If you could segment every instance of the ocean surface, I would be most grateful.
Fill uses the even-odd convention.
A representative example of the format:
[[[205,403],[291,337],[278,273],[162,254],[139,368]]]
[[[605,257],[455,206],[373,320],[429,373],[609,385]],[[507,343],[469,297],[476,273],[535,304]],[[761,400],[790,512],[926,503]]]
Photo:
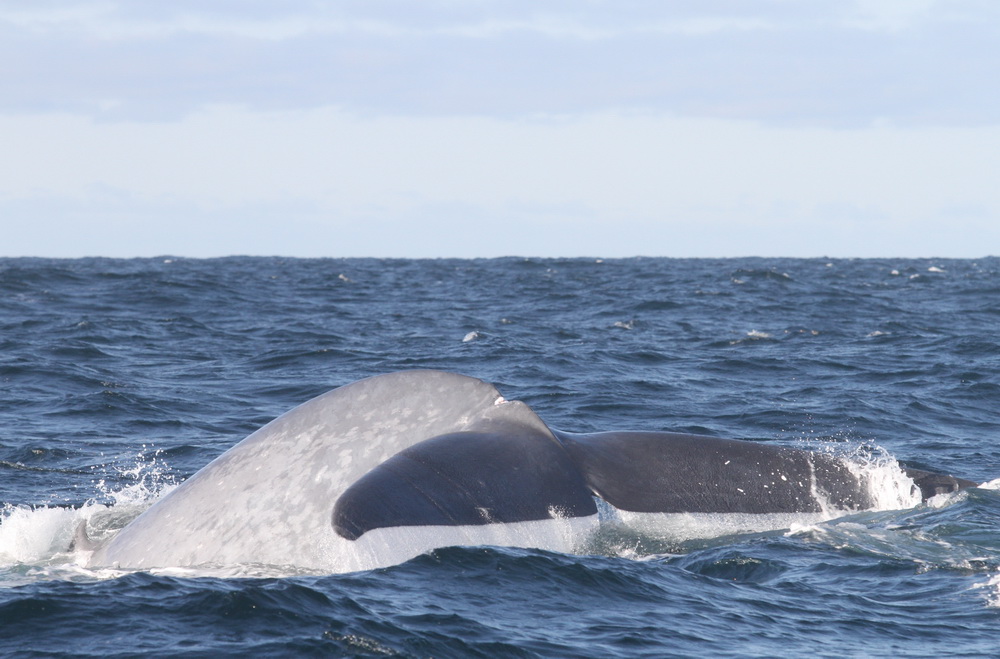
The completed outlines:
[[[1000,657],[1000,389],[1000,259],[547,259],[435,260],[232,258],[203,260],[161,259],[0,260],[0,656],[741,657]],[[671,430],[829,450],[954,474],[984,485],[901,509],[889,507],[759,532],[742,532],[725,526],[653,533],[624,527],[565,553],[498,547],[443,547],[393,567],[343,574],[315,574],[289,566],[239,566],[131,571],[87,568],[85,552],[69,549],[77,525],[96,513],[125,522],[258,427],[312,397],[361,378],[406,369],[442,369],[491,381],[507,399],[526,401],[549,425],[565,431]]]

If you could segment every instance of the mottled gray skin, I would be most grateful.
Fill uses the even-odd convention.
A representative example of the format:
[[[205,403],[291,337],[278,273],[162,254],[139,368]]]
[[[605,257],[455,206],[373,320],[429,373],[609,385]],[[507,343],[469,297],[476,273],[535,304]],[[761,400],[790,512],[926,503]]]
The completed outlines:
[[[464,376],[432,371],[412,371],[383,375],[343,386],[300,405],[251,434],[157,502],[91,556],[90,565],[139,569],[170,566],[259,564],[290,565],[320,571],[346,571],[352,569],[351,554],[330,524],[330,514],[335,501],[347,487],[371,469],[407,447],[434,436],[461,431],[498,417],[537,419],[524,404],[504,401],[492,385]]]
[[[663,513],[811,513],[830,510],[862,510],[873,506],[869,486],[840,458],[776,445],[673,433],[615,432],[578,435],[551,430],[524,403],[504,400],[493,386],[470,377],[434,371],[411,371],[372,377],[328,392],[284,414],[246,438],[175,489],[92,554],[90,565],[136,569],[183,566],[261,564],[290,566],[324,572],[344,572],[397,562],[434,546],[498,542],[563,550],[566,538],[537,532],[536,521],[597,518],[596,496],[624,511]],[[948,476],[913,470],[911,475],[924,498],[974,484]],[[394,553],[383,540],[358,541],[371,530],[412,528],[409,547]],[[478,534],[461,530],[524,523],[532,534]],[[442,545],[435,545],[433,528],[439,528]]]

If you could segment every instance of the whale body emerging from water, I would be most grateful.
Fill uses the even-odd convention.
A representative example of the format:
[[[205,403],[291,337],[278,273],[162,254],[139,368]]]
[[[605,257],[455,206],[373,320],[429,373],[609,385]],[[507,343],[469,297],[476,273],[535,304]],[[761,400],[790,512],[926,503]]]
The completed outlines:
[[[474,378],[438,371],[407,371],[373,377],[340,387],[298,406],[251,434],[162,498],[91,554],[89,565],[131,568],[263,564],[326,572],[346,572],[394,564],[434,548],[455,545],[503,545],[570,551],[600,525],[602,507],[637,514],[710,513],[762,515],[868,510],[874,503],[868,478],[849,461],[832,455],[756,442],[662,432],[613,432],[574,434],[550,429],[525,403],[505,400],[492,385]],[[918,499],[974,485],[971,481],[918,470],[904,470]]]

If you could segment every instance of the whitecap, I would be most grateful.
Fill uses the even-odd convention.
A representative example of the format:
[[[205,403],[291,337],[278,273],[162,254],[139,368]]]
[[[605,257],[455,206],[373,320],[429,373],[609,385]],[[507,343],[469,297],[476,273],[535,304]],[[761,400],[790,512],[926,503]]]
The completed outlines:
[[[772,335],[769,333],[757,330],[752,330],[746,333],[746,337],[741,339],[735,340],[729,342],[730,345],[739,345],[745,343],[771,339]]]
[[[1000,571],[989,578],[985,583],[978,584],[973,588],[984,588],[989,590],[986,600],[987,607],[996,609],[1000,607]]]

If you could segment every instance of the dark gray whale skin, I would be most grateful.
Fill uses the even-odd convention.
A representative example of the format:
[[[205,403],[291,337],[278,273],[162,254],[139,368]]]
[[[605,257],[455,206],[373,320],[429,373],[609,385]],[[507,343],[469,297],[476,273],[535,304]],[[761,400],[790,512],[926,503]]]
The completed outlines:
[[[843,458],[767,443],[664,432],[610,432],[579,434],[513,424],[487,432],[463,432],[430,439],[405,449],[369,472],[343,493],[334,506],[332,522],[337,535],[353,541],[371,529],[404,526],[433,526],[520,522],[550,518],[554,511],[567,518],[596,514],[595,496],[624,511],[658,513],[818,513],[827,508],[839,510],[866,510],[874,505],[869,488]],[[915,469],[905,469],[924,498],[976,485],[972,481]]]
[[[843,459],[831,455],[764,443],[667,432],[610,432],[580,435],[554,431],[581,470],[594,493],[619,508],[637,512],[731,512],[754,513],[789,512],[821,512],[820,502],[813,497],[815,487],[823,494],[827,506],[847,510],[865,509],[873,505],[869,492]],[[913,480],[923,499],[977,485],[972,481],[917,469],[904,468],[904,472]]]
[[[340,496],[333,510],[333,527],[341,537],[354,540],[372,529],[399,526],[449,526],[515,522],[550,518],[553,508],[566,516],[579,517],[597,514],[596,504],[582,474],[558,443],[545,436],[521,430],[502,434],[483,432],[460,432],[430,439],[402,451],[370,471]]]

